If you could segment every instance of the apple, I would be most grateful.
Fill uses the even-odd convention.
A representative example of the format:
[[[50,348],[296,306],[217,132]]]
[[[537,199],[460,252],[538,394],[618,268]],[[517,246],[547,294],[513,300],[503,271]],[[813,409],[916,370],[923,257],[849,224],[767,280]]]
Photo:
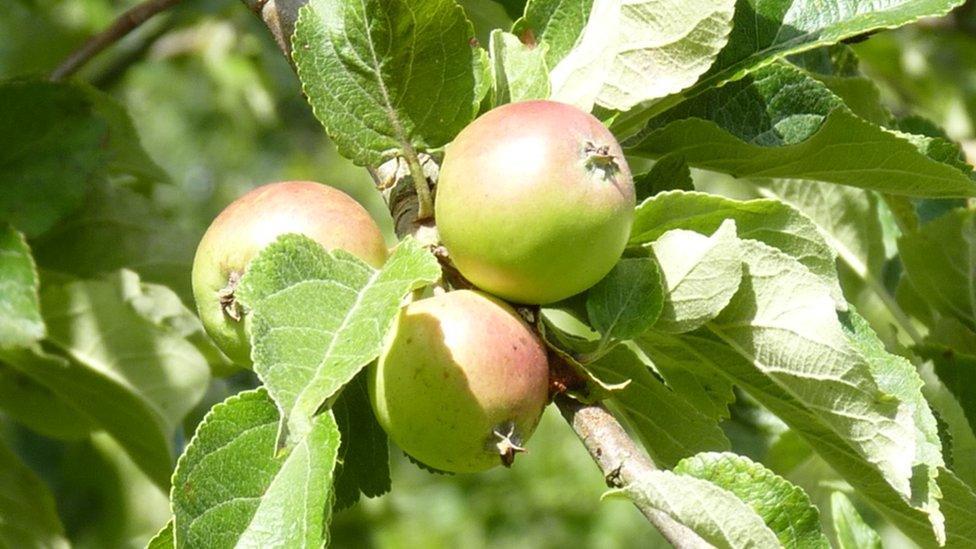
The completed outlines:
[[[265,247],[285,233],[300,233],[320,243],[327,249],[342,249],[353,254],[374,267],[380,267],[385,262],[388,252],[381,230],[366,210],[347,194],[326,185],[308,181],[285,181],[257,187],[228,205],[214,220],[199,243],[192,268],[192,287],[199,315],[207,332],[226,355],[238,364],[250,366],[250,345],[240,307],[234,300],[234,289],[252,259]]]
[[[625,250],[633,220],[635,193],[631,173],[617,140],[598,119],[570,105],[552,101],[527,101],[503,105],[481,116],[465,128],[447,148],[437,187],[435,213],[440,237],[458,270],[478,287],[510,301],[529,304],[546,304],[567,298],[594,285],[609,272]]]
[[[394,335],[387,342],[379,360],[369,368],[369,393],[376,417],[393,441],[415,460],[435,469],[451,472],[476,472],[502,464],[509,465],[533,432],[548,400],[548,364],[543,344],[510,306],[488,295],[470,290],[459,290],[416,301],[406,306],[399,317]]]

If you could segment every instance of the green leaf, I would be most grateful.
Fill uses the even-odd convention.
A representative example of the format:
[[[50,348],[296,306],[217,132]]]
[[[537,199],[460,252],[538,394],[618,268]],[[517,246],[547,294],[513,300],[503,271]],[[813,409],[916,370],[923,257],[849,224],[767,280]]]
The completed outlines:
[[[660,267],[664,282],[664,300],[662,312],[654,325],[655,330],[677,333],[694,330],[715,317],[724,309],[738,289],[742,275],[735,221],[727,220],[710,237],[691,231],[680,229],[670,230],[651,243],[651,248]]]
[[[348,384],[332,407],[341,437],[342,443],[339,449],[337,470],[335,477],[336,510],[346,508],[358,501],[361,493],[368,497],[376,497],[388,493],[391,487],[388,438],[374,416],[369,399],[366,371],[362,371]]]
[[[859,60],[850,47],[842,44],[829,46],[807,51],[790,57],[789,62],[803,69],[825,85],[836,95],[856,114],[867,121],[886,127],[894,126],[894,117],[882,101],[880,91],[876,84],[859,71]]]
[[[159,410],[125,380],[114,377],[111,371],[104,372],[82,361],[70,360],[60,356],[46,353],[38,349],[2,352],[2,360],[44,385],[72,407],[82,412],[86,421],[104,429],[118,440],[141,469],[161,487],[167,487],[173,464],[170,437],[173,429],[164,425]],[[159,377],[164,371],[142,373],[148,379]]]
[[[887,352],[883,344],[865,319],[852,310],[840,314],[841,323],[850,344],[867,363],[880,390],[898,399],[903,406],[911,410],[915,430],[914,459],[912,463],[912,494],[913,502],[933,515],[938,516],[938,501],[939,493],[936,484],[937,470],[945,464],[942,455],[942,446],[935,417],[921,391],[924,384],[914,365],[905,358]]]
[[[166,307],[168,303],[157,296],[170,296],[169,305],[179,300],[166,288],[140,283],[137,274],[123,270],[101,279],[45,285],[40,295],[49,333],[47,344],[65,355],[66,359],[46,353],[24,352],[2,358],[47,387],[117,439],[143,471],[160,486],[167,487],[172,467],[171,436],[184,417],[204,395],[209,381],[209,371],[205,357],[175,329],[157,324],[158,319],[149,313],[155,306]]]
[[[615,346],[608,344],[585,320],[585,294],[580,294],[569,299],[540,309],[538,326],[540,335],[549,346],[550,350],[563,360],[581,383],[567,385],[568,394],[585,402],[593,402],[609,397],[612,392],[620,389],[630,381],[615,385],[600,379],[584,365],[598,359]]]
[[[655,0],[594,0],[590,15],[575,46],[556,64],[551,67],[552,99],[573,104],[588,112],[596,105],[625,112],[642,102],[663,97],[681,90],[695,83],[708,69],[728,40],[735,0],[688,0],[678,3]]]
[[[939,344],[927,344],[915,348],[916,352],[920,357],[932,361],[935,372],[943,383],[955,397],[962,408],[972,429],[976,430],[976,354],[969,353]]]
[[[178,293],[188,303],[192,303],[189,272],[197,242],[195,238],[167,217],[152,200],[128,188],[106,184],[96,185],[79,209],[64,219],[55,227],[33,243],[38,264],[43,268],[86,278],[123,268],[134,270],[146,281],[167,285]]]
[[[232,363],[217,347],[205,331],[199,317],[184,305],[179,296],[167,287],[156,284],[143,284],[142,295],[133,297],[129,303],[143,318],[172,335],[186,339],[209,363],[211,371],[216,375],[226,375],[233,372],[239,372],[240,368]]]
[[[671,468],[681,459],[705,451],[730,449],[730,443],[716,421],[700,412],[695,402],[689,401],[663,384],[632,351],[623,346],[618,346],[596,361],[585,365],[588,371],[605,383],[627,385],[610,393],[610,402],[634,429],[646,449],[657,465],[663,468]]]
[[[521,7],[518,7],[518,13],[511,15],[505,10],[507,6],[503,6],[501,2],[478,0],[457,0],[458,4],[462,6],[467,17],[473,25],[479,45],[489,44],[491,33],[496,29],[505,29],[510,28],[515,18],[521,15]],[[523,5],[525,0],[521,0]]]
[[[175,549],[175,542],[173,534],[173,520],[171,519],[149,542],[146,547],[146,549]]]
[[[9,418],[45,436],[56,439],[78,440],[86,438],[95,427],[79,409],[33,378],[19,370],[14,366],[0,361],[0,410]]]
[[[237,290],[237,296],[251,312],[252,356],[255,370],[282,411],[283,432],[290,442],[299,440],[307,429],[312,416],[325,401],[334,395],[366,365],[378,357],[383,339],[392,324],[403,298],[409,291],[437,280],[441,272],[436,259],[412,238],[402,241],[381,270],[375,270],[353,256],[340,250],[330,254],[317,243],[301,235],[285,235],[266,248],[251,263]]]
[[[0,443],[0,492],[3,496],[0,500],[0,546],[14,548],[26,547],[49,548],[63,548],[67,549],[70,545],[64,535],[63,529],[55,507],[54,499],[45,484],[6,447]]]
[[[878,29],[892,28],[911,23],[925,17],[943,15],[962,3],[962,0],[884,0],[873,2],[857,2],[849,0],[830,0],[798,3],[787,0],[740,0],[737,4],[732,30],[726,46],[707,75],[694,89],[709,88],[753,72],[777,59],[830,44]]]
[[[882,361],[881,357],[860,354],[874,349],[845,330],[838,318],[829,288],[793,258],[757,241],[741,240],[740,248],[745,267],[740,290],[721,314],[701,331],[670,337],[652,330],[640,337],[639,344],[656,364],[677,355],[688,361],[697,359],[704,367],[738,385],[797,432],[854,487],[909,536],[928,544],[943,538],[942,519],[930,482],[934,448],[928,443],[928,425],[915,423],[924,412],[918,405],[917,378],[894,359]]]
[[[497,29],[491,32],[489,49],[494,72],[495,94],[495,105],[534,99],[548,99],[550,91],[549,71],[544,58],[548,46],[544,44],[533,47],[524,44],[514,35]]]
[[[731,493],[707,481],[690,476],[677,474],[667,471],[652,471],[621,489],[611,491],[607,494],[625,496],[640,504],[659,510],[697,534],[706,542],[718,548],[776,547],[780,544],[776,536],[764,523],[761,517],[744,502]]]
[[[174,476],[171,498],[174,515],[173,535],[176,547],[292,546],[297,547],[319,547],[327,539],[333,476],[339,444],[339,432],[331,412],[326,412],[313,419],[306,436],[284,453],[276,452],[276,436],[279,419],[275,405],[263,389],[238,394],[215,406],[207,415],[180,459]]]
[[[123,270],[95,280],[76,281],[58,285],[48,285],[42,290],[41,299],[49,329],[48,342],[71,358],[127,388],[145,400],[164,426],[174,428],[202,397],[209,379],[205,360],[197,348],[185,339],[189,332],[199,330],[193,315],[168,288],[142,282],[134,272]]]
[[[929,333],[923,345],[946,349],[950,349],[955,353],[959,353],[971,356],[976,356],[976,332],[956,319],[951,317],[943,316],[933,321],[929,326]]]
[[[138,190],[149,192],[156,183],[171,183],[169,176],[148,154],[143,148],[135,126],[125,106],[110,95],[99,90],[95,87],[80,83],[75,83],[87,97],[100,118],[108,124],[109,129],[105,145],[108,155],[107,175],[134,179]]]
[[[474,110],[478,115],[493,108],[494,96],[493,98],[494,75],[490,57],[488,52],[484,49],[478,48],[475,54],[476,57],[474,70],[475,76],[475,96],[476,104]]]
[[[847,307],[836,274],[835,253],[813,222],[797,210],[777,200],[765,199],[741,201],[704,193],[692,192],[665,192],[640,205],[636,212],[630,240],[631,245],[641,245],[651,242],[671,229],[685,229],[707,234],[715,232],[726,219],[734,220],[739,238],[761,241],[791,256],[805,266],[826,285],[830,286],[838,308]]]
[[[970,486],[976,489],[976,433],[959,401],[938,377],[930,361],[919,366],[918,371],[925,384],[922,390],[927,401],[940,420],[945,424],[945,429],[951,440],[951,444],[944,444],[943,451],[947,465],[959,478]]]
[[[0,82],[0,220],[8,221],[29,237],[37,236],[55,225],[59,219],[80,204],[93,177],[107,163],[107,155],[103,146],[108,130],[107,124],[95,112],[87,97],[78,87],[42,81],[24,81]]]
[[[496,0],[496,3],[504,7],[507,14],[513,19],[523,14],[526,6],[526,0]]]
[[[881,218],[884,208],[878,195],[872,191],[812,181],[785,180],[759,181],[757,189],[764,196],[780,200],[799,210],[816,224],[829,249],[835,252],[845,267],[844,286],[847,296],[863,310],[878,309],[879,303],[887,315],[883,317],[886,324],[892,322],[910,338],[916,331],[912,322],[905,314],[884,279],[886,256],[885,236]],[[831,266],[824,265],[831,269],[831,277],[837,278]]]
[[[879,200],[876,194],[860,189],[811,181],[781,180],[759,182],[759,190],[764,196],[784,202],[797,209],[815,223],[829,246],[859,277],[872,280],[876,285],[884,282],[879,278],[884,269],[885,253],[879,209]]]
[[[903,235],[897,243],[906,274],[922,298],[939,313],[957,319],[970,328],[976,327],[976,212],[964,209],[957,209],[924,225],[919,231]]]
[[[143,473],[115,440],[105,432],[94,432],[88,440],[60,445],[41,445],[46,455],[39,464],[43,463],[45,478],[51,482],[60,515],[74,547],[138,547],[147,543],[172,514],[168,494]],[[41,457],[29,447],[38,448],[38,439],[25,441],[24,449],[34,456]]]
[[[971,547],[973,541],[976,537],[976,495],[973,488],[960,481],[952,472],[941,468],[938,473],[939,487],[942,494],[942,504],[946,518],[947,538],[945,548],[960,548]]]
[[[482,57],[474,39],[474,32],[461,7],[452,0],[365,0],[359,3],[336,0],[311,0],[300,12],[293,38],[293,56],[304,91],[316,115],[343,155],[360,165],[376,166],[404,151],[427,151],[446,145],[474,116],[480,99],[477,95],[476,73],[481,70]]]
[[[935,313],[929,303],[913,285],[910,279],[906,276],[901,276],[895,288],[895,296],[897,304],[907,313],[925,325],[934,325],[938,322],[935,317]]]
[[[636,197],[638,205],[654,195],[672,190],[693,191],[694,187],[690,171],[684,159],[679,155],[668,155],[659,159],[649,171],[641,174],[636,174],[633,179],[636,192]]]
[[[524,15],[514,23],[512,32],[527,44],[545,44],[549,46],[545,54],[545,59],[549,67],[554,67],[574,47],[589,19],[594,0],[530,0],[525,4]]]
[[[674,468],[674,472],[708,481],[732,493],[751,507],[777,536],[782,546],[793,548],[830,548],[829,543],[820,530],[819,512],[804,491],[763,466],[743,456],[730,453],[703,453],[683,460]]]
[[[667,385],[685,400],[691,403],[703,414],[715,420],[724,420],[730,417],[729,407],[736,399],[730,379],[722,376],[716,376],[705,359],[692,348],[688,347],[682,339],[669,337],[651,330],[637,340],[638,347],[646,353],[653,364],[656,371],[660,373]],[[649,349],[653,344],[653,352]]]
[[[0,348],[25,347],[44,337],[45,327],[41,314],[38,294],[39,280],[31,251],[22,234],[10,227],[0,224]]]
[[[586,305],[588,317],[593,327],[607,338],[619,340],[630,339],[639,335],[655,323],[662,311],[663,299],[662,276],[655,262],[646,258],[626,258],[619,261],[607,275],[587,292]]]
[[[839,549],[882,549],[881,540],[879,535],[868,525],[864,521],[848,498],[841,492],[832,492],[830,502],[832,523],[837,540]]]
[[[971,168],[962,168],[954,162],[944,163],[945,157],[930,146],[932,138],[890,131],[868,122],[854,114],[820,82],[793,66],[777,63],[720,88],[709,90],[650,119],[644,129],[623,142],[627,153],[655,158],[669,154],[680,154],[692,166],[730,174],[737,177],[808,179],[848,185],[900,195],[934,197],[963,197],[976,195]]]

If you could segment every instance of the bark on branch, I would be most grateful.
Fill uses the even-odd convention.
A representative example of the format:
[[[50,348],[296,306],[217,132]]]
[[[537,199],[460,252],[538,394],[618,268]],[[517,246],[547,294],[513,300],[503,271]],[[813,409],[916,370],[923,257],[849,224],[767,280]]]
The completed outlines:
[[[633,482],[643,475],[656,469],[654,463],[634,442],[611,413],[601,404],[585,405],[565,395],[558,395],[555,400],[557,406],[603,473],[608,486],[618,488]],[[711,547],[695,533],[658,509],[635,502],[636,506],[652,525],[656,527],[666,540],[677,548],[700,548]]]

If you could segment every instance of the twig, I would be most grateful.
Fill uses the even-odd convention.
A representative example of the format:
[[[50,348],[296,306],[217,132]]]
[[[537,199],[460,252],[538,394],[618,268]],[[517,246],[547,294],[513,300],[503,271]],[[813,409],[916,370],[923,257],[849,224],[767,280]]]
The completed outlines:
[[[155,25],[147,32],[139,36],[139,41],[131,48],[117,48],[122,50],[120,54],[110,56],[105,65],[99,67],[97,73],[90,75],[89,83],[98,89],[109,89],[120,79],[133,64],[143,59],[147,53],[161,37],[173,28],[174,18],[161,18],[161,24]]]
[[[155,15],[179,3],[182,0],[146,0],[123,13],[107,28],[87,41],[82,46],[67,57],[50,75],[50,79],[54,81],[60,81],[72,75],[91,59],[105,49],[125,36],[140,25]]]
[[[613,415],[600,404],[585,405],[565,395],[558,395],[554,401],[565,419],[569,423],[604,474],[608,487],[622,487],[657,469],[648,456],[638,448]],[[653,526],[673,545],[678,548],[709,547],[698,535],[663,512],[653,507],[634,501],[635,505]]]

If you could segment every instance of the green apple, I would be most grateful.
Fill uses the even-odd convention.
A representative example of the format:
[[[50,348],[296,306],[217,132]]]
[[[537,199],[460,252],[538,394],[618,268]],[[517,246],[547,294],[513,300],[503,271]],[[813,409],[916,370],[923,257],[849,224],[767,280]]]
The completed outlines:
[[[605,276],[619,259],[629,238],[635,204],[635,193],[631,174],[617,140],[598,119],[572,106],[552,101],[527,101],[500,106],[475,120],[448,146],[438,181],[435,209],[437,225],[442,241],[460,272],[476,286],[511,301],[542,305],[563,299],[587,289]]]
[[[344,249],[375,267],[383,266],[388,253],[381,230],[365,209],[353,199],[341,191],[319,183],[304,181],[288,181],[269,184],[253,189],[227,206],[214,220],[199,243],[192,268],[192,287],[199,315],[207,332],[225,354],[240,365],[251,366],[250,345],[246,330],[246,323],[234,298],[234,289],[252,259],[266,246],[285,233],[300,233],[320,243],[327,249]]]
[[[380,358],[370,369],[370,395],[376,417],[394,442],[417,461],[439,470],[453,472],[476,472],[501,464],[508,465],[534,430],[548,399],[548,363],[543,345],[531,330],[509,306],[480,292],[459,290],[416,301],[403,308],[394,335],[386,343]]]

